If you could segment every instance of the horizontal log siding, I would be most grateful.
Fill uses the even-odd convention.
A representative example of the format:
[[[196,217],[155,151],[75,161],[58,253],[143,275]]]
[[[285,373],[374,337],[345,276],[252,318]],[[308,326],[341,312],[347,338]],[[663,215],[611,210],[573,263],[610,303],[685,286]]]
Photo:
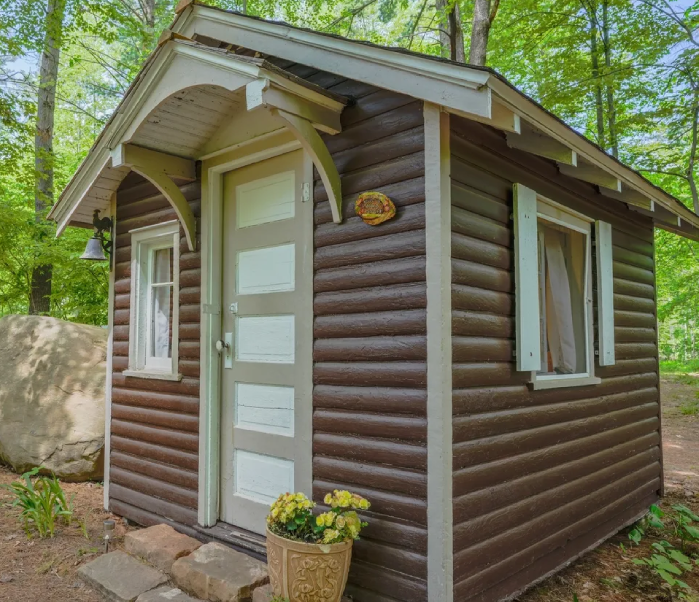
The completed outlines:
[[[299,75],[357,100],[342,113],[343,133],[324,137],[342,177],[344,223],[333,224],[326,192],[316,173],[315,187],[314,364],[313,473],[314,499],[322,503],[322,494],[335,488],[350,489],[371,499],[370,525],[355,546],[348,590],[358,602],[421,602],[427,600],[426,585],[426,322],[423,125],[421,104],[406,97],[319,72],[305,71]],[[367,226],[353,213],[357,194],[371,189],[386,193],[397,206],[396,218],[377,227]]]
[[[124,376],[122,372],[128,366],[131,266],[130,230],[175,219],[176,215],[168,201],[149,183],[138,179],[132,174],[123,183],[117,194],[116,258],[114,320],[112,412],[110,471],[110,506],[112,510],[139,523],[148,525],[163,522],[181,527],[195,525],[197,520],[199,392],[199,314],[201,267],[199,249],[190,253],[182,230],[180,249],[180,290],[179,369],[184,376],[181,382],[142,379]],[[199,222],[200,184],[196,182],[180,187]]]
[[[453,383],[454,600],[493,602],[512,595],[589,548],[639,515],[658,497],[661,475],[653,245],[653,230],[650,221],[624,209],[621,204],[600,197],[593,187],[560,175],[552,163],[507,148],[504,137],[488,128],[452,117],[452,249]],[[604,382],[596,386],[536,391],[527,388],[528,374],[516,372],[513,360],[515,295],[513,266],[512,185],[518,181],[593,218],[613,223],[616,347],[617,365],[595,370]]]

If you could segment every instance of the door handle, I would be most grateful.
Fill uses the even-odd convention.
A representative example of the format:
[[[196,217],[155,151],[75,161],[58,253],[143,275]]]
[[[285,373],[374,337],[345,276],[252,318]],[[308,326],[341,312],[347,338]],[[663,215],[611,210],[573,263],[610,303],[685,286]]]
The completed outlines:
[[[233,365],[233,332],[226,332],[223,339],[219,340],[215,343],[216,350],[218,351],[219,355],[223,355],[224,359],[224,369],[232,369]]]

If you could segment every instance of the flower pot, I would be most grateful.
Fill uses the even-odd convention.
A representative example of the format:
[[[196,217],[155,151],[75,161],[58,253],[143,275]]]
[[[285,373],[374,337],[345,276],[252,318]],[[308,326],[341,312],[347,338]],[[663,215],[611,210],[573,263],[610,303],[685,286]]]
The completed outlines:
[[[347,581],[353,542],[351,541],[327,545],[304,543],[283,538],[267,530],[267,559],[269,576],[274,595],[285,597],[291,602],[340,602]]]

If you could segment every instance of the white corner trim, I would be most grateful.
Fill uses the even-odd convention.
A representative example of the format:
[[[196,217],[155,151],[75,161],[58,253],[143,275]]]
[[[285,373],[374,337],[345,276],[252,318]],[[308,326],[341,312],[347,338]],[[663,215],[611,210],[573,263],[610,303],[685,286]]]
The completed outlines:
[[[108,286],[108,331],[106,361],[105,402],[105,432],[104,455],[103,500],[104,509],[109,511],[110,467],[111,439],[111,419],[113,368],[114,301],[115,267],[112,260],[110,267]],[[116,232],[116,193],[114,193],[110,201],[110,212],[113,222],[112,232]]]
[[[453,463],[452,440],[452,344],[451,321],[451,233],[450,124],[449,115],[436,105],[424,103],[425,152],[425,198],[427,309],[427,410],[428,498],[427,502],[428,542],[428,597],[431,602],[453,602],[453,518],[452,481]]]

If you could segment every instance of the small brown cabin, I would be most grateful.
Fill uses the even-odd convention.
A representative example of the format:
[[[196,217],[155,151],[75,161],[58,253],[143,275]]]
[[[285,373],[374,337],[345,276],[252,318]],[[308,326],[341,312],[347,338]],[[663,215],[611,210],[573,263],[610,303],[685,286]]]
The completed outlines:
[[[492,71],[244,16],[191,1],[180,3],[178,14],[51,213],[60,233],[68,226],[91,227],[94,212],[113,218],[105,507],[142,525],[164,522],[190,534],[264,557],[264,518],[269,502],[284,490],[302,490],[318,501],[331,488],[349,488],[371,499],[370,526],[356,547],[348,591],[357,602],[493,602],[513,596],[638,518],[663,493],[653,228],[657,227],[699,240],[699,216],[558,120]],[[359,193],[382,192],[398,209],[393,219],[370,226],[354,210]]]

